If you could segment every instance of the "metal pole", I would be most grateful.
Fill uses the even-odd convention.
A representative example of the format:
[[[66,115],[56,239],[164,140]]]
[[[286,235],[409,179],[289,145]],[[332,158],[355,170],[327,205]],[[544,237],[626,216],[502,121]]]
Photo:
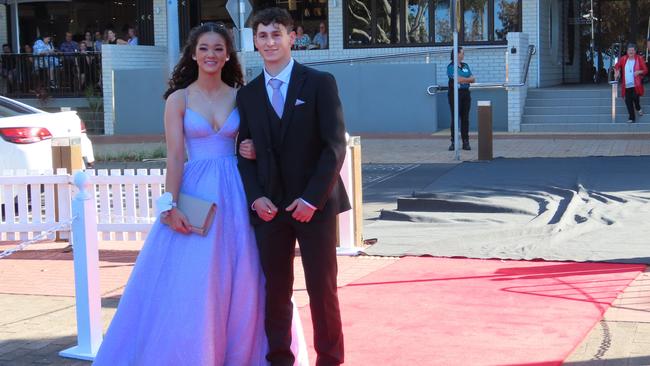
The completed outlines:
[[[591,58],[592,66],[593,64],[595,70],[595,74],[593,76],[593,82],[597,82],[598,78],[598,65],[595,59],[595,42],[594,21],[594,17],[593,0],[591,0],[590,3],[590,13],[591,31],[590,50]]]
[[[246,36],[245,35],[245,20],[246,22],[245,15],[245,5],[243,0],[238,1],[239,18],[238,23],[238,27],[240,32],[241,48],[240,46],[241,51],[244,51],[244,47],[243,43]]]
[[[167,0],[167,45],[169,74],[173,72],[175,66],[178,61],[180,53],[179,24],[178,5],[178,0]]]
[[[453,118],[454,128],[454,144],[455,160],[460,160],[459,136],[459,111],[458,78],[458,33],[454,31],[453,36],[454,69],[453,91],[454,105],[454,114]]]
[[[453,76],[453,93],[454,107],[453,115],[454,131],[454,152],[455,160],[460,161],[460,151],[458,133],[459,135],[459,106],[458,83],[458,25],[457,18],[459,14],[457,14],[457,5],[459,0],[452,0],[452,10],[453,32],[453,67],[454,71]]]
[[[11,14],[13,29],[12,28],[13,37],[12,41],[13,53],[21,53],[20,36],[19,17],[18,0],[14,0],[13,5],[11,8]]]
[[[648,51],[649,53],[648,41],[650,41],[650,18],[649,16],[648,22],[648,26],[646,40],[646,51],[645,58],[646,64],[648,61]]]

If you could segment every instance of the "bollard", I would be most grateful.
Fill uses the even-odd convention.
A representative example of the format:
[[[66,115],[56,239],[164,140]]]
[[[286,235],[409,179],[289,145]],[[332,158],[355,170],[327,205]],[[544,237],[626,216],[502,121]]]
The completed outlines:
[[[492,110],[490,101],[478,101],[478,160],[493,160],[493,131]]]
[[[81,137],[60,137],[52,139],[52,163],[54,171],[60,168],[66,168],[69,174],[73,174],[75,171],[83,169],[83,163],[81,149]]]
[[[361,185],[361,152],[360,139],[357,135],[353,137],[348,137],[347,151],[340,175],[352,207],[351,210],[339,214],[337,228],[338,240],[337,255],[355,255],[359,253],[358,247],[361,245],[362,235],[361,231],[363,218],[362,214]]]
[[[90,182],[90,177],[84,172],[77,172],[74,177],[74,182],[79,191],[72,201],[72,212],[74,220],[72,224],[72,238],[74,261],[75,291],[77,327],[77,346],[61,351],[59,355],[63,357],[87,360],[93,360],[97,353],[102,341],[101,297],[99,283],[98,236],[97,232],[96,207],[94,187]]]
[[[61,169],[65,169],[68,174],[72,174],[76,171],[83,169],[83,163],[81,149],[81,137],[59,137],[52,139],[51,147],[52,151],[52,167],[55,172]],[[55,220],[59,221],[59,206],[58,191],[55,191]],[[55,241],[65,241],[69,239],[65,233],[57,232]]]

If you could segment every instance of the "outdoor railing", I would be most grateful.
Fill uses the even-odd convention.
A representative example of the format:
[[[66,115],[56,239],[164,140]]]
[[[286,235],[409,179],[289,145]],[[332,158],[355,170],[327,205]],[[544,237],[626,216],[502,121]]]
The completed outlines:
[[[89,52],[87,53],[59,53],[47,55],[17,54],[1,54],[0,59],[2,74],[2,94],[12,98],[34,98],[63,97],[84,97],[90,94],[96,96],[102,96],[101,77],[101,53]]]

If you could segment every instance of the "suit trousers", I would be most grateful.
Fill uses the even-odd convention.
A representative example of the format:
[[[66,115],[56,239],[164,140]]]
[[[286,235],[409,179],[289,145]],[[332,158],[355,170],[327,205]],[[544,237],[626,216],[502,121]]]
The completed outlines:
[[[469,89],[458,89],[459,109],[459,122],[462,142],[469,142],[469,114],[471,106],[471,97]],[[451,134],[451,142],[454,143],[454,134],[455,130],[454,121],[454,105],[453,88],[448,94],[448,98],[451,114],[450,112],[451,120],[450,126]]]
[[[625,102],[628,112],[629,116],[629,120],[636,121],[636,111],[641,111],[640,101],[640,97],[636,92],[634,87],[626,88],[625,93]]]
[[[269,351],[267,358],[273,366],[292,366],[295,358],[290,350],[291,338],[292,305],[291,300],[294,278],[293,266],[296,238],[299,244],[301,260],[303,265],[314,329],[314,343],[317,354],[316,366],[337,365],[343,363],[344,352],[343,347],[343,335],[337,291],[336,224],[336,216],[321,217],[308,223],[300,223],[291,217],[291,212],[286,212],[283,207],[279,207],[278,214],[272,221],[263,223],[255,227],[258,247],[263,270],[266,277],[266,312],[265,326],[269,344]]]

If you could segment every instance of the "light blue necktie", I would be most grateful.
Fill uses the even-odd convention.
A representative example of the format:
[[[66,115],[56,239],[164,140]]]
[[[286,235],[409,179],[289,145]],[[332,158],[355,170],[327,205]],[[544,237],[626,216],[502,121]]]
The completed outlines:
[[[273,90],[271,99],[271,103],[275,111],[279,118],[282,118],[284,105],[284,99],[281,92],[280,88],[284,82],[278,79],[273,78],[269,80],[269,84]]]

